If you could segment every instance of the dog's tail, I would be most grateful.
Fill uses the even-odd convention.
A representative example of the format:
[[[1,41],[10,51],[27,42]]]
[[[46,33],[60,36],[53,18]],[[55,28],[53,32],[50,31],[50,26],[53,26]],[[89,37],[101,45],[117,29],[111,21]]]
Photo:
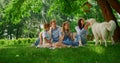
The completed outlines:
[[[114,31],[116,28],[116,24],[114,20],[110,20],[107,24],[106,22],[106,27],[108,31]]]

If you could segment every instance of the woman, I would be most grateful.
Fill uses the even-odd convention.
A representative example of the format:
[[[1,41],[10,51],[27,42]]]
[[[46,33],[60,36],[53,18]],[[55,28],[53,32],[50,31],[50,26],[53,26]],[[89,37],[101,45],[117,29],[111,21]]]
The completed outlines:
[[[87,42],[86,37],[88,33],[88,31],[87,33],[89,23],[84,24],[86,23],[84,23],[84,19],[82,18],[78,20],[78,26],[75,27],[76,33],[77,31],[77,36],[79,39],[79,46],[85,45]]]

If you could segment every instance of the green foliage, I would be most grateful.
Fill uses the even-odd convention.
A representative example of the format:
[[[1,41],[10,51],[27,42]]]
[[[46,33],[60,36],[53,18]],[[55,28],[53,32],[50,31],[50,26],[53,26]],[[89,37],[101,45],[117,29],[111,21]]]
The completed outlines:
[[[76,32],[75,27],[77,26],[77,22],[76,21],[72,21],[71,23],[70,21],[70,28],[71,32]]]
[[[25,25],[27,25],[30,23],[26,23],[28,17],[29,19],[32,13],[33,16],[33,13],[39,13],[40,15],[41,11],[42,4],[40,0],[35,0],[37,1],[32,0],[28,1],[30,0],[9,0],[3,1],[5,0],[1,0],[2,2],[2,4],[0,4],[2,7],[0,7],[0,13],[1,11],[0,16],[0,30],[3,30],[1,31],[0,32],[0,36],[1,34],[0,38],[4,38],[4,34],[7,33],[6,37],[7,36],[10,36],[11,39],[12,35],[11,37],[12,33],[16,38],[18,38],[22,37],[22,34],[25,35],[24,32],[24,28],[25,30],[27,29],[28,31],[32,31],[32,34],[34,34],[37,32],[35,31],[30,30],[27,28],[25,28]],[[9,1],[7,4],[4,4],[6,1]],[[33,28],[33,27],[34,26],[30,27]],[[4,31],[7,30],[6,32]],[[34,37],[33,35],[32,37]]]
[[[0,44],[1,46],[8,45],[27,45],[32,43],[36,41],[34,40],[37,38],[20,38],[17,40],[12,40],[2,39],[0,40]]]
[[[74,13],[78,12],[79,8],[80,10],[80,6],[81,6],[88,0],[80,0],[82,1],[76,0],[58,0],[54,1],[54,2],[51,6],[49,12],[49,13],[53,13],[53,11],[59,11],[59,12],[69,16],[69,15],[73,15]]]
[[[5,44],[4,40],[2,40],[0,41],[1,45],[4,45]]]
[[[12,0],[7,6],[5,10],[5,15],[4,16],[6,20],[6,21],[11,22],[15,24],[20,22],[21,20],[22,19],[26,17],[29,17],[30,16],[30,12],[37,12],[38,13],[40,11],[41,7],[41,1],[39,0],[33,1],[35,0],[29,0],[31,1],[27,0]]]
[[[86,18],[84,19],[94,18],[99,22],[105,21],[102,15],[101,11],[95,0],[0,0],[0,32],[0,38],[2,38],[2,39],[10,36],[10,39],[12,39],[12,37],[15,37],[16,39],[24,37],[23,38],[31,37],[29,38],[36,37],[37,37],[39,31],[41,31],[40,23],[41,24],[43,24],[50,21],[52,19],[56,19],[57,23],[57,25],[61,26],[64,21],[70,21],[70,27],[72,32],[75,32],[75,29],[74,29],[77,24],[78,19],[81,17]],[[85,4],[88,3],[92,6],[90,8]],[[84,11],[87,10],[86,9],[90,11],[88,12]],[[7,32],[7,35],[3,35],[6,34]],[[114,13],[116,14],[115,11]]]

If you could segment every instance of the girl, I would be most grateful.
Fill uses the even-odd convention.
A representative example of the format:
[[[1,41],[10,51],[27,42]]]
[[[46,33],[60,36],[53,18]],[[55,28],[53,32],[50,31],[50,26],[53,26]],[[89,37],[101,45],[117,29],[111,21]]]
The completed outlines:
[[[74,36],[73,35],[70,31],[69,22],[67,21],[63,23],[62,28],[62,33],[60,34],[62,34],[59,41],[56,45],[60,47],[73,46],[78,46],[79,44],[79,42],[76,42]]]
[[[45,24],[44,25],[44,31],[42,33],[43,43],[43,47],[51,47],[52,45],[51,38],[49,30],[50,29],[50,25],[47,23]]]
[[[78,20],[78,26],[75,27],[75,28],[77,32],[77,36],[79,39],[79,46],[85,45],[87,41],[86,38],[86,37],[88,33],[88,31],[87,33],[89,23],[84,24],[84,19],[82,18]]]

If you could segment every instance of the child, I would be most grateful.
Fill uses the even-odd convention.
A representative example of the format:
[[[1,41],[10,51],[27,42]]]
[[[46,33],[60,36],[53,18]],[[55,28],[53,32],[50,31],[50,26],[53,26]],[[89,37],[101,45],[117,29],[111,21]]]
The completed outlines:
[[[44,31],[42,33],[43,43],[43,47],[51,47],[52,45],[51,38],[49,30],[50,29],[50,25],[51,24],[47,23],[45,24],[44,25]]]
[[[56,20],[51,20],[50,24],[51,26],[50,31],[53,44],[54,43],[58,42],[61,35],[61,28],[62,27],[58,26],[57,27]]]
[[[79,44],[79,42],[76,42],[74,37],[72,33],[70,31],[69,22],[67,21],[63,23],[62,28],[62,34],[60,38],[59,43],[56,43],[55,45],[60,47],[73,46],[78,46]]]

